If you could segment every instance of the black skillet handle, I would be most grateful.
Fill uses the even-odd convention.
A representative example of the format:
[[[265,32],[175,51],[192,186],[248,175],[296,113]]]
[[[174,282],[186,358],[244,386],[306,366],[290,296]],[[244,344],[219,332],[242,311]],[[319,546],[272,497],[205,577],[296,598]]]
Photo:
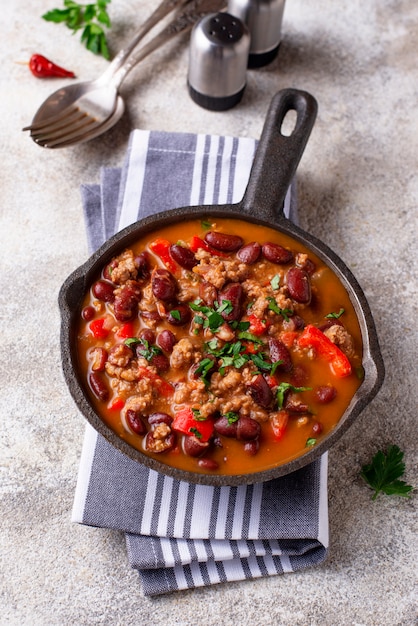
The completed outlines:
[[[303,153],[315,121],[318,107],[317,100],[307,92],[294,89],[286,89],[278,92],[273,98],[268,111],[259,144],[257,149],[248,184],[243,198],[239,207],[246,212],[254,214],[263,219],[269,220],[283,215],[283,204],[288,189]],[[282,125],[286,115],[291,110],[296,110],[296,121],[293,132],[288,136],[282,134]]]

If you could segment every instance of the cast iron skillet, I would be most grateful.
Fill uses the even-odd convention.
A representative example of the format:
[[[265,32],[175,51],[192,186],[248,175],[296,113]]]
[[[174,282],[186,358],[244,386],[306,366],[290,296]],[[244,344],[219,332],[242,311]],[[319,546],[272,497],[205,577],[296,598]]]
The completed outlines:
[[[107,241],[89,260],[70,275],[60,290],[59,303],[62,317],[61,344],[64,376],[76,404],[91,425],[120,451],[151,469],[187,482],[212,485],[232,485],[249,484],[273,479],[299,469],[320,456],[337,441],[376,394],[383,383],[384,368],[372,315],[363,291],[350,271],[339,257],[323,243],[285,218],[282,207],[287,190],[296,170],[316,118],[317,106],[316,100],[309,93],[287,88],[276,94],[270,105],[245,194],[241,202],[229,205],[183,207],[164,212],[144,219],[127,227]],[[85,383],[79,372],[76,350],[76,328],[83,297],[100,271],[111,259],[142,236],[163,226],[186,219],[206,217],[234,217],[254,223],[269,226],[290,235],[307,246],[335,272],[347,290],[359,320],[363,343],[364,380],[334,430],[302,456],[282,465],[255,473],[229,476],[195,473],[173,468],[138,451],[122,440],[101,420],[90,403]],[[283,135],[281,129],[286,113],[296,110],[296,121],[294,129],[289,136]]]

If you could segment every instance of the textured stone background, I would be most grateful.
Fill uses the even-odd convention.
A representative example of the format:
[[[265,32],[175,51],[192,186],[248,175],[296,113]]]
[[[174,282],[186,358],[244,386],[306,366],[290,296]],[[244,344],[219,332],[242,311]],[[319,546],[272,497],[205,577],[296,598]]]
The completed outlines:
[[[21,63],[37,51],[74,70],[82,80],[98,76],[107,62],[90,54],[63,26],[46,23],[39,16],[60,3],[49,0],[3,2],[0,46],[2,62],[0,255],[1,267],[0,415],[1,507],[1,625],[37,626],[110,624],[219,625],[411,625],[417,623],[417,530],[416,495],[410,500],[383,497],[374,502],[359,476],[360,467],[380,448],[394,442],[405,451],[407,481],[417,486],[417,330],[418,78],[416,52],[418,37],[418,4],[413,0],[331,2],[327,0],[288,0],[283,26],[283,41],[279,58],[266,68],[249,72],[246,92],[241,105],[225,113],[206,112],[191,101],[186,91],[187,37],[156,53],[133,72],[123,89],[128,111],[115,129],[87,145],[53,152],[37,147],[20,129],[31,120],[37,106],[62,82],[36,80]],[[111,532],[71,525],[70,517],[84,427],[65,386],[60,368],[58,290],[65,277],[88,256],[79,193],[80,182],[98,182],[99,166],[120,166],[131,128],[220,133],[259,137],[270,98],[278,89],[291,86],[308,90],[319,100],[319,116],[299,169],[298,188],[302,225],[330,245],[352,269],[367,294],[375,318],[387,370],[384,388],[330,454],[329,489],[331,546],[329,558],[322,566],[302,573],[181,593],[152,600],[143,598],[136,573],[127,566],[123,536]],[[150,0],[113,0],[110,6],[113,26],[109,39],[113,53],[120,49],[155,4]]]

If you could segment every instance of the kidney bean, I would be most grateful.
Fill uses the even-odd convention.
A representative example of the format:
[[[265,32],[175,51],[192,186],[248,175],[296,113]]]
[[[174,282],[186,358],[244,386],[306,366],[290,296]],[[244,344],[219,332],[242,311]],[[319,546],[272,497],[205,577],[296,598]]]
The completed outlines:
[[[150,361],[150,365],[154,366],[157,370],[159,373],[168,371],[170,367],[170,363],[168,358],[165,355],[161,354],[156,354],[158,355],[154,355]]]
[[[286,282],[290,297],[298,303],[309,304],[311,297],[311,288],[310,279],[306,271],[296,266],[289,269],[286,275]]]
[[[323,429],[323,427],[321,423],[316,421],[316,422],[313,423],[312,428],[312,432],[314,435],[318,435],[322,433]]]
[[[136,255],[134,259],[134,263],[138,271],[137,276],[138,280],[144,280],[148,279],[150,275],[150,271],[149,258],[147,252],[142,252]]]
[[[157,323],[161,320],[161,316],[157,310],[153,310],[155,311],[140,311],[139,314],[142,319],[147,323],[147,322],[151,325],[153,325]]]
[[[168,270],[160,268],[156,268],[153,272],[151,280],[152,291],[155,297],[161,300],[165,301],[169,301],[173,299],[177,290],[177,283],[174,277]]]
[[[253,377],[247,387],[250,394],[253,399],[256,403],[264,408],[268,408],[273,400],[273,393],[267,382],[262,374],[258,374]]]
[[[262,247],[262,252],[265,258],[269,261],[276,264],[286,264],[293,260],[293,254],[290,250],[286,249],[278,244],[270,242],[266,242]]]
[[[270,338],[268,343],[269,347],[271,361],[274,363],[278,361],[282,361],[281,365],[278,365],[276,370],[287,372],[291,371],[293,366],[290,352],[283,342],[276,338]]]
[[[155,334],[153,330],[148,328],[144,328],[140,330],[139,334],[139,338],[144,341],[148,342],[149,345],[153,344],[155,340]]]
[[[187,304],[176,304],[173,308],[168,314],[167,321],[171,324],[175,326],[183,326],[189,322],[191,317],[191,310]]]
[[[173,418],[169,415],[165,413],[161,412],[157,412],[149,415],[147,419],[150,425],[155,425],[161,423],[165,423],[170,426],[173,420]]]
[[[82,317],[85,321],[90,321],[95,317],[96,311],[94,307],[92,306],[86,306],[82,311],[81,313]]]
[[[187,435],[183,437],[183,449],[186,454],[192,457],[200,457],[206,452],[209,447],[209,442],[201,442],[198,438],[193,435]]]
[[[261,254],[261,245],[257,242],[252,242],[247,244],[238,250],[237,255],[238,259],[242,262],[246,264],[251,265],[255,263],[259,258]]]
[[[199,296],[204,303],[208,306],[212,307],[214,303],[218,298],[218,291],[214,285],[206,281],[202,281],[199,286]]]
[[[318,386],[315,391],[315,396],[318,401],[322,404],[326,404],[332,401],[336,397],[337,393],[336,388],[328,384],[323,386]]]
[[[292,331],[303,330],[305,326],[305,321],[300,316],[296,315],[291,315],[293,316],[287,319],[289,320],[283,320],[283,329],[287,331]]]
[[[253,456],[258,452],[260,445],[259,439],[258,438],[253,440],[245,442],[244,446],[244,450],[248,455]]]
[[[194,253],[189,248],[176,244],[171,244],[169,251],[172,259],[185,269],[191,270],[199,262],[196,258]]]
[[[125,416],[128,424],[131,430],[135,433],[139,435],[145,434],[146,428],[144,423],[141,418],[139,412],[132,409],[128,409]]]
[[[115,298],[114,291],[114,285],[106,280],[99,280],[92,286],[93,295],[99,300],[106,302],[113,302]]]
[[[261,430],[260,424],[252,418],[245,416],[241,416],[237,423],[237,440],[250,441],[256,439],[259,437]]]
[[[243,245],[243,240],[240,236],[223,233],[216,231],[209,231],[205,236],[205,240],[209,245],[218,250],[225,252],[232,252],[237,250]]]
[[[209,471],[215,471],[218,469],[219,465],[215,460],[207,458],[200,458],[198,462],[198,466],[202,469]]]
[[[241,318],[242,310],[242,306],[244,294],[242,286],[240,283],[230,283],[224,287],[219,294],[218,301],[220,306],[225,299],[230,302],[233,308],[231,312],[222,311],[221,314],[222,316],[227,322],[239,320]]]
[[[93,352],[93,357],[92,368],[93,372],[104,371],[106,362],[108,357],[108,354],[106,349],[102,347],[96,347]]]
[[[116,266],[117,268],[118,263],[115,259],[106,266],[103,272],[103,275],[106,280],[113,282],[112,279],[112,271]]]
[[[222,416],[217,418],[214,423],[215,431],[219,434],[225,437],[231,438],[235,438],[237,434],[237,421],[230,423],[226,416]]]
[[[109,397],[109,391],[107,387],[105,382],[99,373],[95,372],[90,374],[89,379],[90,385],[94,394],[98,399],[102,401],[106,401]]]
[[[157,336],[156,340],[156,344],[163,350],[170,353],[173,349],[173,348],[177,341],[176,337],[172,331],[168,330],[162,330]]]
[[[117,320],[123,322],[129,321],[137,314],[138,302],[140,298],[140,290],[138,284],[133,281],[129,281],[119,289],[117,291],[114,302],[114,314]]]

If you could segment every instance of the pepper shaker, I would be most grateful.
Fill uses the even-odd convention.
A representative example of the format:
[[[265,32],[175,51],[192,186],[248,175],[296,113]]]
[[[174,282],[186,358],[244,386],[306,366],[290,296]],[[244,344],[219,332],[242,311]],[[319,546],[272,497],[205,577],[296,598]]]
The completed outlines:
[[[250,42],[249,30],[240,19],[225,12],[205,15],[193,28],[190,41],[189,54],[188,87],[191,98],[199,105],[210,110],[221,111],[234,107],[241,99],[246,85],[246,76]]]
[[[249,29],[251,40],[248,64],[248,67],[253,68],[260,67],[268,64],[277,56],[281,40],[281,28],[285,4],[285,0],[229,0],[227,10],[230,14],[234,15],[243,21]]]

